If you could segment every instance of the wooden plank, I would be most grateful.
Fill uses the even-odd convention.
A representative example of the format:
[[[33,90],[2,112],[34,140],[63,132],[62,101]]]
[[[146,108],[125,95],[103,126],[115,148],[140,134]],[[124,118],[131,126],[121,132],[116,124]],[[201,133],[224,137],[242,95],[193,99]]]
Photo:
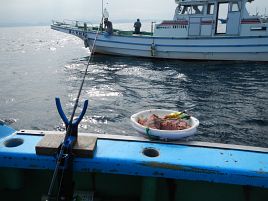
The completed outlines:
[[[73,149],[75,154],[80,157],[88,157],[93,158],[95,147],[96,149],[97,141],[97,137],[87,136],[79,136],[77,141]]]
[[[54,134],[56,135],[45,135],[41,140],[35,147],[36,153],[38,155],[55,155],[58,150],[64,138],[64,135],[60,135]]]
[[[38,155],[55,155],[59,149],[61,144],[62,143],[64,139],[64,135],[60,134],[56,134],[52,135],[50,134],[46,134],[48,135],[43,136],[42,140],[37,144],[35,148],[37,156]],[[87,136],[79,136],[77,141],[74,146],[73,151],[74,154],[78,157],[87,157],[91,158],[93,157],[97,142],[97,137]]]

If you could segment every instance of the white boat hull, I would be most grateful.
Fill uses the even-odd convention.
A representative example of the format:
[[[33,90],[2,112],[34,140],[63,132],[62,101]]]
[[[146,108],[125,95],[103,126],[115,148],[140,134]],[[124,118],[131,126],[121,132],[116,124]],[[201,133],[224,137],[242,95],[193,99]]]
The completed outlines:
[[[140,36],[135,35],[131,36],[115,35],[107,36],[103,33],[99,33],[96,41],[94,53],[126,56],[145,57],[153,58],[174,59],[182,59],[213,60],[232,60],[255,61],[268,61],[268,37],[266,36],[233,37],[227,36],[203,37],[176,38],[166,37]],[[84,40],[90,48],[91,48],[96,37],[96,31],[86,31],[76,30],[72,28],[59,27],[52,24],[52,29],[56,30],[77,36]]]

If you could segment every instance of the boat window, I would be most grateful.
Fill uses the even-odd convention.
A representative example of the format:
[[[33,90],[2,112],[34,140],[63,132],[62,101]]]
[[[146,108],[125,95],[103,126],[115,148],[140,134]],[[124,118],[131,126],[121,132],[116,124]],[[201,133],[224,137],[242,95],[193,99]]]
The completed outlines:
[[[187,5],[185,6],[181,6],[181,10],[180,8],[181,13],[179,14],[189,14],[190,13],[190,9],[191,7]]]
[[[227,29],[227,25],[226,21],[227,23],[228,11],[229,3],[227,2],[223,2],[221,3],[222,2],[218,3],[218,7],[217,18],[216,17],[217,23],[215,33],[218,34],[226,34]]]
[[[175,13],[177,14],[181,14],[182,8],[182,6],[178,5],[176,8]]]
[[[208,4],[207,10],[207,14],[212,15],[214,14],[214,4]]]
[[[201,5],[193,5],[192,8],[192,14],[203,14],[203,7],[205,6]]]
[[[239,10],[239,6],[237,2],[233,2],[235,3],[232,3],[231,8],[231,12],[238,12]]]

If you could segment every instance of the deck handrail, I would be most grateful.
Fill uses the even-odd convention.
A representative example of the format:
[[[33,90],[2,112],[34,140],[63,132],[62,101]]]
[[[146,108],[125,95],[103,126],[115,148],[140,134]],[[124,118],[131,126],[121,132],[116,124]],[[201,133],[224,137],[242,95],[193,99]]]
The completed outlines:
[[[92,30],[93,28],[93,23],[84,21],[73,20],[63,19],[65,20],[61,21],[52,20],[52,25],[57,26],[59,26],[67,28],[75,28],[87,30]]]

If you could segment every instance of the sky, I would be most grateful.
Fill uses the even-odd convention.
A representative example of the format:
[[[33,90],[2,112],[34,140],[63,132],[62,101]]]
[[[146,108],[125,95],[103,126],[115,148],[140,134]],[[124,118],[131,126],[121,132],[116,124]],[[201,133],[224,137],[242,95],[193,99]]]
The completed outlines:
[[[50,24],[52,19],[59,20],[69,19],[76,20],[82,20],[92,22],[99,22],[101,18],[102,0],[0,0],[0,25],[34,24]],[[108,8],[110,19],[114,21],[126,20],[130,20],[134,21],[138,18],[142,19],[159,20],[163,19],[167,20],[172,19],[176,5],[174,0],[103,0],[105,8]],[[251,5],[250,13],[254,14],[257,12],[264,15],[267,7],[267,16],[268,14],[268,0],[255,0]]]

